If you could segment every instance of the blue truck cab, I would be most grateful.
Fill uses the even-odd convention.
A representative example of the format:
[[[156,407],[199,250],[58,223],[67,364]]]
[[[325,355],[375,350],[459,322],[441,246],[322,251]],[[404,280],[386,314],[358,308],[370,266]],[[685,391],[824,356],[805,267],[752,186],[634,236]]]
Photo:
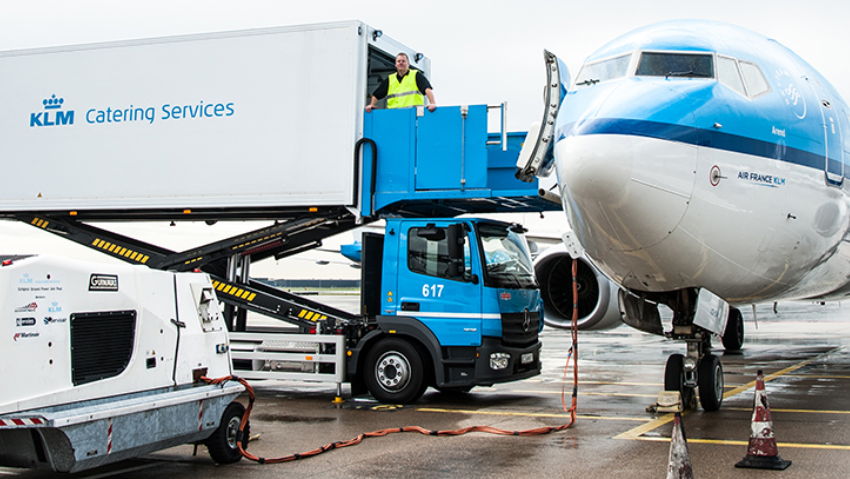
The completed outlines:
[[[468,391],[473,387],[526,378],[539,374],[541,369],[539,332],[542,328],[542,304],[522,226],[498,221],[466,218],[416,219],[386,219],[385,235],[363,234],[363,311],[369,322],[369,332],[350,349],[349,377],[356,378],[351,384],[364,386],[381,402],[405,403],[417,400],[430,385],[442,391]]]

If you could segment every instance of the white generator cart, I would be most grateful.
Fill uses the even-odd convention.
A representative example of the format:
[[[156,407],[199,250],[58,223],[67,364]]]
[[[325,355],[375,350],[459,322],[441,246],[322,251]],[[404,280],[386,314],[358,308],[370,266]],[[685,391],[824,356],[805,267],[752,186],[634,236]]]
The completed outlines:
[[[93,263],[42,256],[5,260],[0,267],[0,375],[0,466],[49,469],[61,472],[76,472],[185,443],[205,443],[218,463],[234,462],[242,458],[235,443],[244,408],[233,401],[245,388],[239,384],[210,385],[199,380],[203,377],[215,378],[231,375],[228,336],[212,284],[207,274],[159,272],[143,266]]]

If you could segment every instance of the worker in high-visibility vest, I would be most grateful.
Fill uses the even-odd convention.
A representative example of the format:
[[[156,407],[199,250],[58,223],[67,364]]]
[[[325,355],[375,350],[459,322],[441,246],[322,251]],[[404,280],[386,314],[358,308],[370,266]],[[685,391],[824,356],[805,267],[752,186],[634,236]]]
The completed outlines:
[[[387,109],[410,107],[424,105],[424,99],[426,95],[430,103],[426,106],[431,113],[437,108],[430,82],[420,71],[410,68],[408,56],[404,53],[399,53],[396,57],[395,63],[397,74],[391,75],[381,83],[372,95],[370,104],[366,106],[366,112],[371,112],[379,99],[387,98]]]

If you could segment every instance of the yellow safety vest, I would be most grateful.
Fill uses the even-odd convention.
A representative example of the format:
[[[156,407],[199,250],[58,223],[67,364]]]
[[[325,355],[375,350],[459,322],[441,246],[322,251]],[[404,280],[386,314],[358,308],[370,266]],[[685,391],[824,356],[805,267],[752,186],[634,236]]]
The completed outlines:
[[[400,108],[424,105],[424,97],[418,89],[416,79],[417,70],[410,69],[408,74],[399,83],[397,74],[391,74],[389,78],[389,83],[388,94],[386,98],[388,109]]]

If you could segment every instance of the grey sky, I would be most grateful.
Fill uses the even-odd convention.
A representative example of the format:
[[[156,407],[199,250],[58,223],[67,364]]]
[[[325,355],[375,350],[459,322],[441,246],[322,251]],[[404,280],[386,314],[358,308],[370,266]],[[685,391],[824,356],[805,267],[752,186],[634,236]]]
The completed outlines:
[[[850,35],[850,2],[839,0],[704,1],[668,0],[644,2],[603,0],[588,1],[457,1],[434,0],[426,2],[349,1],[229,1],[213,0],[77,1],[1,0],[0,5],[0,51],[160,36],[359,19],[397,40],[426,54],[432,61],[431,79],[438,104],[448,105],[508,102],[508,127],[521,132],[540,115],[543,77],[542,50],[546,48],[560,56],[575,75],[583,59],[607,41],[638,27],[667,19],[698,18],[732,22],[778,40],[812,64],[847,98],[850,94],[850,62],[846,61]],[[39,232],[32,227],[4,222],[0,222],[0,253],[37,252],[93,258],[105,258]],[[206,242],[228,233],[228,227],[208,228],[182,224],[170,229],[167,225],[135,225],[129,229],[151,241],[175,248]],[[288,271],[270,264],[253,269],[259,275],[357,277],[357,271],[343,266],[310,267],[309,261],[280,262]],[[350,242],[350,234],[334,242]]]

